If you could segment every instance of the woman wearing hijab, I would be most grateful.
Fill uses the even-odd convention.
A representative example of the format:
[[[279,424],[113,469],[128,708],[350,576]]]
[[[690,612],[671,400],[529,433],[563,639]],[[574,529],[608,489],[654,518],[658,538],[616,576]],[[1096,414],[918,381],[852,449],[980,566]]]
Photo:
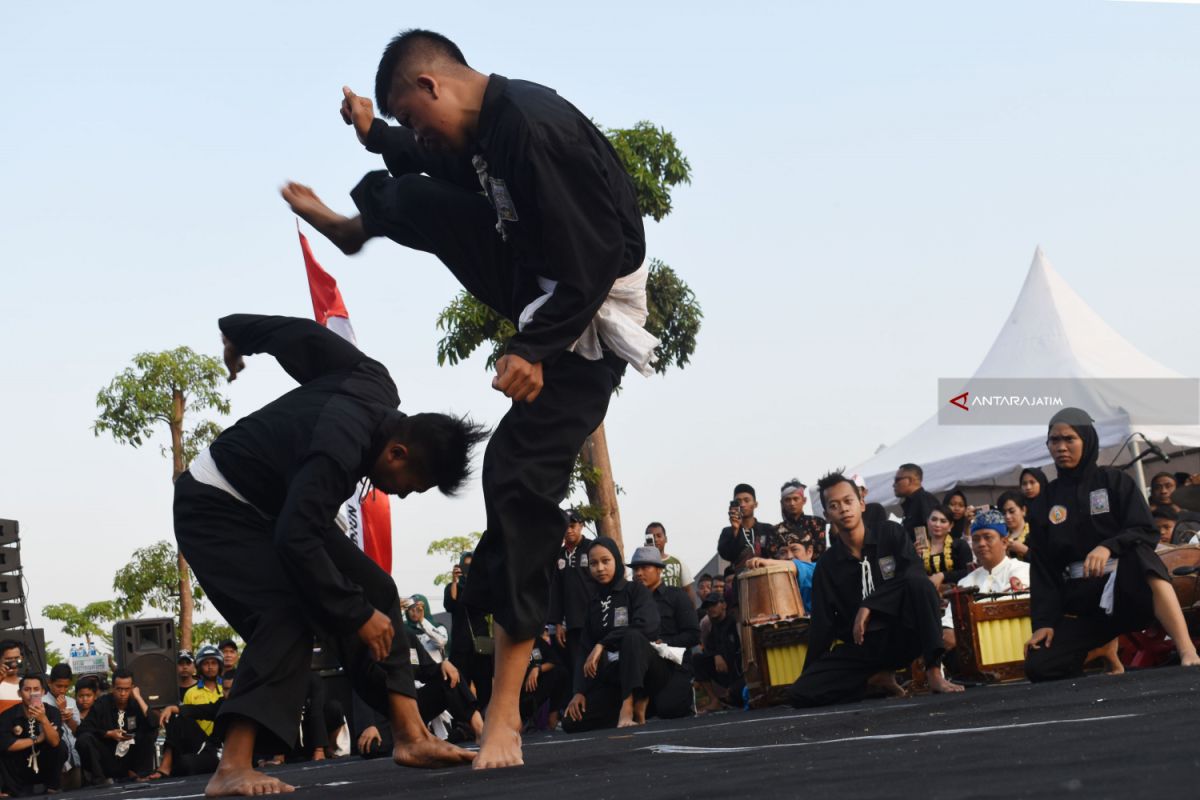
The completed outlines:
[[[446,656],[446,648],[449,638],[446,628],[433,622],[431,609],[427,598],[420,593],[412,596],[410,605],[406,607],[406,628],[426,650],[433,660],[440,663]]]
[[[1089,651],[1128,631],[1141,630],[1155,618],[1176,644],[1183,666],[1200,665],[1166,569],[1154,550],[1159,538],[1145,499],[1131,478],[1122,471],[1098,466],[1099,442],[1091,417],[1079,408],[1065,408],[1050,420],[1047,443],[1058,477],[1045,488],[1045,499],[1031,522],[1031,601],[1034,633],[1026,646],[1025,674],[1032,682],[1065,678],[1080,675]]]
[[[1044,472],[1038,468],[1024,468],[1020,474],[1019,479],[1019,488],[1021,493],[1027,501],[1031,501],[1045,494],[1049,482]]]
[[[563,728],[570,733],[614,726],[628,727],[644,723],[649,697],[662,687],[646,685],[650,659],[659,657],[649,643],[658,637],[660,619],[656,601],[643,584],[626,580],[623,559],[615,541],[607,537],[599,537],[590,544],[588,553],[590,574],[597,585],[597,591],[590,600],[583,638],[583,653],[588,653],[574,676],[574,695],[566,709]]]

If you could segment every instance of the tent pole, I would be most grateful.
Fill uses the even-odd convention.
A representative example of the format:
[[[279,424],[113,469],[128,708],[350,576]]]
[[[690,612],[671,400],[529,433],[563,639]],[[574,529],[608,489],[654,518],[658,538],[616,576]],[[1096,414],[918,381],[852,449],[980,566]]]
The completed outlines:
[[[1142,452],[1140,440],[1135,436],[1129,444],[1135,460],[1135,471],[1134,478],[1144,498],[1148,498],[1147,487],[1143,462],[1140,458]]]

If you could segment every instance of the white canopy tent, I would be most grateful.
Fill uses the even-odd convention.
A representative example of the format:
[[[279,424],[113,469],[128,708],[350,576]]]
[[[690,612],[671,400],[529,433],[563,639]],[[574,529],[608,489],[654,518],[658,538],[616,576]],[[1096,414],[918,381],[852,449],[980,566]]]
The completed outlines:
[[[973,378],[1180,378],[1184,377],[1141,353],[1102,319],[1052,268],[1039,246],[1015,306]],[[1021,468],[1051,464],[1045,444],[1046,426],[941,426],[936,414],[906,436],[850,470],[864,476],[870,500],[892,506],[897,502],[890,487],[896,468],[903,463],[920,464],[924,473],[924,489],[937,493],[959,485],[1015,486]],[[1101,463],[1106,465],[1129,435],[1138,431],[1169,453],[1200,447],[1200,425],[1167,426],[1142,424],[1124,414],[1121,398],[1101,396],[1099,387],[1086,408],[1096,421],[1102,450]]]

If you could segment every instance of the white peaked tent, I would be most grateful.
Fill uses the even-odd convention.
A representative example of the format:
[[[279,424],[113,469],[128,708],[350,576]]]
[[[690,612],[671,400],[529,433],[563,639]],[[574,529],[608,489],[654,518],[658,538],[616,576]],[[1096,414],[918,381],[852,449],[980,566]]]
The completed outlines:
[[[1117,333],[1054,271],[1039,246],[1015,306],[973,378],[1179,378],[1184,377],[1144,355]],[[1021,468],[1051,464],[1045,444],[1046,426],[942,426],[936,414],[906,436],[852,469],[866,480],[870,500],[889,505],[896,503],[890,483],[898,465],[913,462],[923,467],[925,488],[937,494],[956,485],[1015,485]],[[1132,432],[1138,431],[1170,453],[1200,446],[1200,426],[1140,425],[1120,410],[1119,398],[1097,396],[1085,409],[1096,419],[1104,465]],[[1128,450],[1118,463],[1129,461]]]

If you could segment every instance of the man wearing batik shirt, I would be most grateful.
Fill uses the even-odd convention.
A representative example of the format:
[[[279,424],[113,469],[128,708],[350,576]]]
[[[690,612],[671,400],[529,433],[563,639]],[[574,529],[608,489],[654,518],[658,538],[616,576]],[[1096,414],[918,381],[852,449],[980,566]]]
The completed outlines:
[[[827,524],[825,518],[804,514],[804,510],[807,500],[806,485],[800,482],[798,478],[792,478],[781,486],[781,504],[782,522],[776,526],[776,531],[780,539],[786,543],[790,537],[795,537],[797,541],[812,540],[812,561],[816,562],[827,547],[825,533]]]

